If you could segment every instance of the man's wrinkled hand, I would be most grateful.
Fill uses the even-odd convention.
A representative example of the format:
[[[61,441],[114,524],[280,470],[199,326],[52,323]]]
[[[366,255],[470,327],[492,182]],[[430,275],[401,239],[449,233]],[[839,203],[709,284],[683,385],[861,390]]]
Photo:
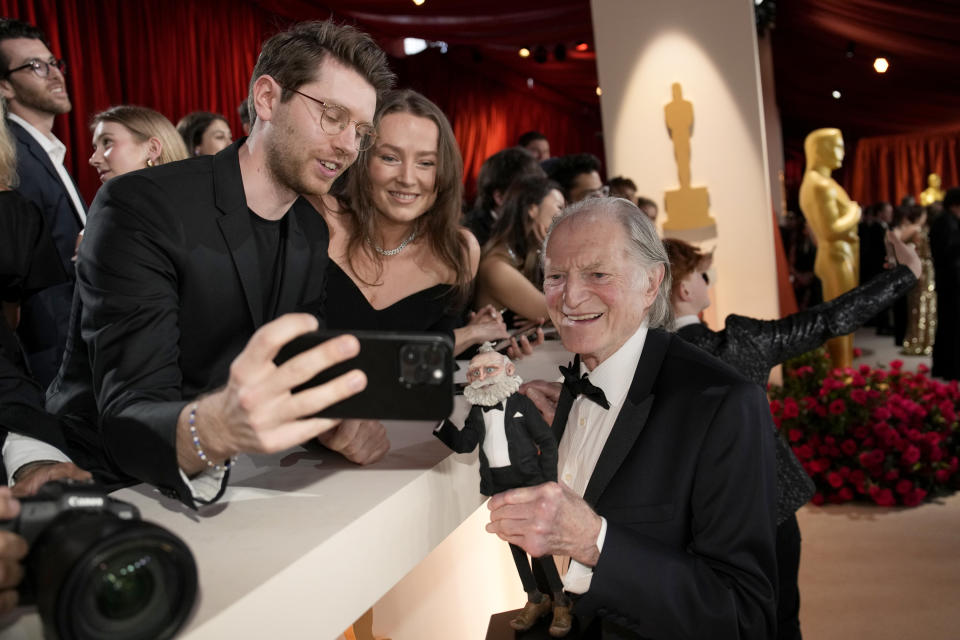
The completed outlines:
[[[41,461],[27,464],[20,468],[15,475],[16,482],[12,490],[13,495],[20,498],[34,495],[42,486],[48,482],[59,480],[70,479],[81,481],[87,481],[92,480],[92,475],[86,471],[69,462],[57,462]]]
[[[588,567],[594,567],[600,555],[595,542],[600,532],[602,521],[586,502],[566,486],[553,482],[548,482],[537,486],[514,489],[492,496],[488,503],[491,514],[491,522],[486,525],[486,530],[497,535],[502,539],[523,549],[532,556],[557,555],[567,556]]]
[[[540,412],[547,424],[552,424],[562,388],[562,384],[558,382],[549,382],[542,380],[533,380],[522,384],[518,390],[528,397],[534,404]]]
[[[0,613],[11,610],[17,605],[18,599],[16,588],[23,576],[23,569],[20,561],[26,556],[28,549],[26,542],[21,536],[5,531],[0,531]],[[0,520],[8,520],[16,517],[20,511],[20,503],[12,497],[11,490],[6,487],[0,487]]]
[[[324,446],[343,455],[346,459],[357,464],[364,465],[375,463],[382,459],[389,450],[390,444],[385,428],[380,421],[368,420],[347,419],[342,421],[338,426],[319,435],[316,439]]]

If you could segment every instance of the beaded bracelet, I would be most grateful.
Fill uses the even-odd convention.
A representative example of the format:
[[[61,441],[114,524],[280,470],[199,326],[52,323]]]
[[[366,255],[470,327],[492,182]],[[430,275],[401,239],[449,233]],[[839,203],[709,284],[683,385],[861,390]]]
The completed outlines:
[[[209,467],[218,472],[222,470],[226,470],[230,468],[234,462],[233,458],[228,458],[222,466],[209,460],[200,443],[199,435],[195,424],[196,414],[198,407],[198,403],[194,403],[191,407],[189,415],[189,428],[193,443],[198,456]]]

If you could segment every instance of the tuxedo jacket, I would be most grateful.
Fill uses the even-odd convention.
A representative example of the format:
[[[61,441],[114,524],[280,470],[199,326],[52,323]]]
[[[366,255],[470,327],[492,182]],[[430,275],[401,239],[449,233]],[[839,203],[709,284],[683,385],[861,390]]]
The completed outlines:
[[[537,408],[527,396],[514,392],[504,403],[504,424],[511,466],[523,480],[523,486],[532,486],[557,479],[557,444],[550,427],[543,419]],[[480,490],[483,495],[489,496],[515,487],[498,486],[491,476],[490,467],[482,446],[486,432],[482,408],[478,405],[473,405],[461,431],[447,419],[443,422],[440,429],[435,432],[438,438],[457,453],[468,453],[480,445],[479,457],[481,482]]]
[[[18,331],[33,373],[45,388],[57,372],[67,339],[74,277],[73,257],[78,235],[83,226],[58,172],[41,146],[22,126],[8,119],[6,124],[16,144],[17,168],[20,181],[17,191],[36,205],[41,212],[54,243],[61,266],[69,277],[68,281],[51,286],[23,301],[21,308],[22,316]]]
[[[778,320],[761,320],[735,315],[726,318],[724,331],[716,332],[699,323],[688,325],[676,331],[679,336],[720,359],[764,388],[773,367],[818,347],[829,339],[851,333],[892,303],[916,284],[917,280],[908,267],[900,266],[881,274],[869,282],[829,301]],[[815,490],[813,483],[782,436],[777,438],[778,522],[783,522],[811,498]]]
[[[99,434],[106,469],[122,480],[149,482],[193,505],[188,488],[179,476],[176,452],[176,422],[183,407],[199,395],[222,386],[228,380],[229,367],[256,329],[266,322],[262,301],[270,293],[261,289],[258,259],[238,161],[239,141],[214,156],[204,156],[120,176],[104,184],[91,207],[77,265],[77,295],[74,302],[70,342],[59,375],[48,391],[47,406],[73,429]],[[277,314],[299,311],[313,313],[322,320],[329,234],[321,216],[301,197],[288,213]]]
[[[668,639],[765,639],[774,637],[776,622],[775,499],[774,436],[771,416],[763,390],[719,361],[660,328],[649,331],[628,392],[583,497],[609,523],[604,544],[594,571],[590,588],[577,600],[574,610],[585,629],[581,637]],[[573,399],[565,388],[560,395],[553,429],[561,438]]]

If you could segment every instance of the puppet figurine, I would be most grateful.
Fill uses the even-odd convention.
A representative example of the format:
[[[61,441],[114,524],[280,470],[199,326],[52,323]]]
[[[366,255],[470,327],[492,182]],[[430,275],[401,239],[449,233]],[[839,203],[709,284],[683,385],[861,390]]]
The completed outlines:
[[[469,364],[464,397],[472,405],[462,431],[446,419],[434,433],[449,447],[459,453],[471,452],[480,444],[480,492],[487,497],[513,488],[533,486],[557,479],[558,446],[552,431],[530,399],[518,392],[521,381],[511,360],[485,342]],[[510,544],[511,550],[528,600],[522,611],[509,623],[514,630],[528,630],[540,618],[552,610],[554,615],[548,632],[554,637],[563,637],[569,632],[571,624],[570,601],[564,593],[561,580],[553,556],[533,557],[532,562],[538,564],[553,594],[553,599],[539,590],[528,556],[521,547]]]

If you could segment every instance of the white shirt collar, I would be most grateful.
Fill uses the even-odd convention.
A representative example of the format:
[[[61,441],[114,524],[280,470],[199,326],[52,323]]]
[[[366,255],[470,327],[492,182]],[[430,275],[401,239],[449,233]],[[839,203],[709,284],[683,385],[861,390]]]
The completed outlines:
[[[603,390],[605,396],[612,407],[620,405],[627,393],[633,380],[635,371],[640,358],[648,331],[648,322],[645,318],[637,331],[613,354],[590,371],[581,360],[580,367],[580,374],[588,373],[591,382]]]
[[[686,326],[694,324],[699,324],[701,321],[697,315],[690,314],[681,316],[675,319],[674,330],[678,330]]]
[[[16,114],[12,113],[8,113],[7,117],[21,126],[40,144],[43,149],[55,164],[62,164],[65,157],[66,149],[65,145],[55,136],[51,133],[48,137],[37,129],[31,124]]]

